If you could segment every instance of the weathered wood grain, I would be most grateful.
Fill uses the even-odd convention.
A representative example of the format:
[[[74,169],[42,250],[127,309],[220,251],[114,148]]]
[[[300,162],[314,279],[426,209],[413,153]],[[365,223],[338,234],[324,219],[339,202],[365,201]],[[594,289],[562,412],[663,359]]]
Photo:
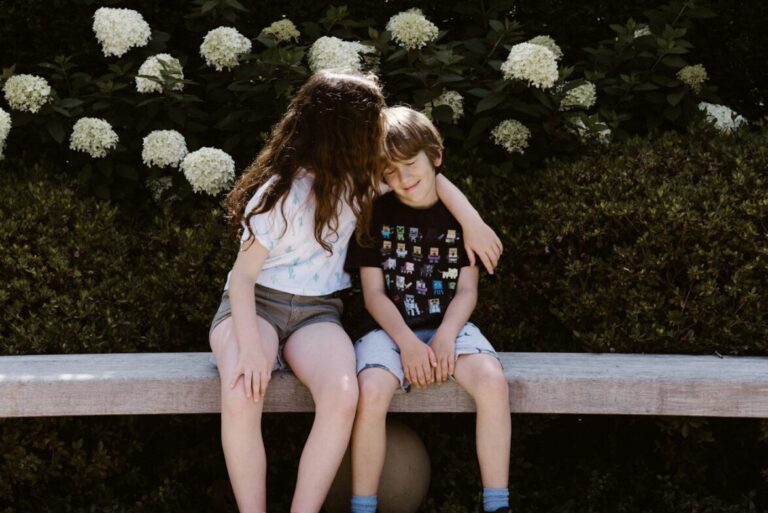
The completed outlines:
[[[768,358],[667,355],[563,353],[501,353],[509,386],[512,412],[525,413],[668,415],[768,418]],[[135,354],[40,355],[0,357],[0,417],[89,415],[216,413],[220,411],[218,374],[207,353],[141,353]],[[454,382],[396,395],[390,410],[402,412],[474,412],[473,401]],[[273,412],[313,411],[313,404],[307,389],[290,373],[274,373],[267,394],[264,411]]]

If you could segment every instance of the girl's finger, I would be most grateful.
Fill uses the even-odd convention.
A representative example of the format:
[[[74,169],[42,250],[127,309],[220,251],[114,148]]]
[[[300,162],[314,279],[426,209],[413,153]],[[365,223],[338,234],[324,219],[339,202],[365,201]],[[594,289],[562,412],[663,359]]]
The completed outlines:
[[[236,385],[238,379],[242,373],[242,369],[238,368],[233,373],[232,379],[230,381],[229,385],[230,389],[233,389]]]
[[[269,374],[265,372],[261,372],[263,373],[260,373],[259,394],[259,395],[262,399],[265,395],[269,379]]]
[[[251,370],[247,370],[244,374],[244,383],[245,393],[247,398],[252,398],[252,380],[253,376]]]
[[[465,251],[469,260],[469,262],[470,266],[474,266],[476,262],[475,255],[475,254],[471,247],[466,244],[465,245]]]
[[[492,263],[491,259],[485,254],[481,254],[480,257],[483,264],[489,274],[493,274],[494,272],[494,266]]]

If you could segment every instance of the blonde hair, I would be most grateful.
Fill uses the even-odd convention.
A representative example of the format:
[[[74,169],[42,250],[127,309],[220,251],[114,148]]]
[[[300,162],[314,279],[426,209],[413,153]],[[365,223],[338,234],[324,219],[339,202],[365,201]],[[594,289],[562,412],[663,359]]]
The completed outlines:
[[[403,161],[412,158],[423,150],[434,166],[441,156],[444,148],[442,139],[438,131],[431,121],[424,114],[406,106],[387,107],[383,111],[385,126],[385,135],[387,156],[390,161]]]

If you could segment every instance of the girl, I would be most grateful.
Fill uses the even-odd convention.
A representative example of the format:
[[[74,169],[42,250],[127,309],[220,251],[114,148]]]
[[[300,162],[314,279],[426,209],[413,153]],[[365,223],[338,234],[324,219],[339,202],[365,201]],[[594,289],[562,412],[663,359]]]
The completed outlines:
[[[212,323],[209,338],[221,379],[222,443],[228,471],[239,510],[243,513],[263,513],[266,509],[266,457],[260,428],[263,398],[273,370],[288,366],[309,390],[315,403],[315,419],[300,459],[291,513],[315,513],[320,509],[346,449],[354,419],[358,396],[354,348],[340,324],[341,302],[336,293],[350,286],[349,276],[343,271],[346,249],[356,225],[370,227],[372,196],[384,168],[383,96],[376,82],[359,76],[322,72],[313,75],[298,91],[254,163],[242,174],[227,199],[231,229],[242,230],[241,247],[229,276],[219,309]],[[479,253],[487,267],[494,266],[501,252],[501,243],[462,196],[447,180],[441,178],[438,188],[441,198],[474,238],[468,245],[484,249]]]

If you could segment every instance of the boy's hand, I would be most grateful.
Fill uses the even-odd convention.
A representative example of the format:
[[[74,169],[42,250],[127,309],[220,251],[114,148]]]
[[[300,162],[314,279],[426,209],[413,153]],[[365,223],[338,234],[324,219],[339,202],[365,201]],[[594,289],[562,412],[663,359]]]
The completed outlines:
[[[476,256],[479,257],[489,274],[493,274],[503,250],[503,246],[500,239],[496,234],[486,223],[480,219],[469,228],[463,231],[465,249],[469,260],[470,265],[475,265]]]
[[[455,343],[456,337],[442,334],[438,331],[434,336],[432,340],[431,346],[434,351],[437,361],[437,365],[435,369],[436,383],[443,383],[454,373],[455,365]]]
[[[425,387],[434,382],[434,369],[437,364],[435,354],[432,348],[414,337],[412,341],[400,347],[401,357],[405,378],[418,388]]]

